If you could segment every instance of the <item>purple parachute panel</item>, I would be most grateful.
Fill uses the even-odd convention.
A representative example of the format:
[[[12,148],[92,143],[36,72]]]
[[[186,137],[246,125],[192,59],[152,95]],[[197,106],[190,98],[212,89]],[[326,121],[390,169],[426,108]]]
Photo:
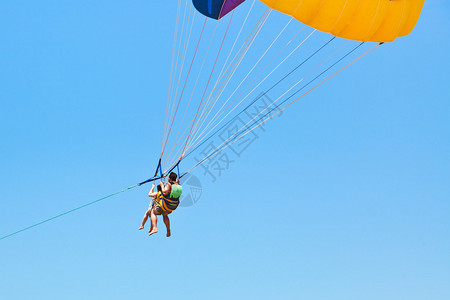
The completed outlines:
[[[246,0],[225,0],[219,18],[221,18],[227,14],[245,1]]]

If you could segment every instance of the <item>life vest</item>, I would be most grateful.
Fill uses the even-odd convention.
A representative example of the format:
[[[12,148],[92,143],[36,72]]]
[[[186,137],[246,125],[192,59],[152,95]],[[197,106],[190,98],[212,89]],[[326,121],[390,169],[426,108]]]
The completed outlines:
[[[171,184],[171,192],[169,196],[169,198],[174,199],[179,199],[182,193],[182,186],[178,184],[174,184],[168,183]]]

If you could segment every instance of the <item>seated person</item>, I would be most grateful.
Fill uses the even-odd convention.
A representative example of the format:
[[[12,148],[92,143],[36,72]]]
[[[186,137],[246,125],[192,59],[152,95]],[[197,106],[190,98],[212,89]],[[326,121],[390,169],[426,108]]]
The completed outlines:
[[[163,215],[163,220],[167,230],[166,236],[169,237],[171,236],[170,225],[170,221],[168,215],[178,207],[179,203],[179,199],[181,195],[182,191],[182,187],[177,179],[177,173],[171,172],[168,179],[168,183],[165,185],[161,182],[159,186],[161,189],[161,193],[159,197],[155,202],[150,212],[151,223],[151,227],[149,233],[151,235],[158,232],[157,227],[157,215]]]

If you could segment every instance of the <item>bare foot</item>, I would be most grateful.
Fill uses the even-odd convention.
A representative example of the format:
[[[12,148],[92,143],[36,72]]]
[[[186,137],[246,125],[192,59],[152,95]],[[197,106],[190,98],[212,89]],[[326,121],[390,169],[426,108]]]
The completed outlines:
[[[141,225],[139,228],[139,230],[145,229],[143,228],[145,227]]]
[[[157,233],[158,231],[159,230],[156,229],[152,230],[149,234],[150,237],[151,235]]]
[[[169,230],[166,235],[166,237],[170,237],[171,236],[171,232]]]
[[[151,226],[148,232],[149,233],[153,230],[153,226],[152,228]]]

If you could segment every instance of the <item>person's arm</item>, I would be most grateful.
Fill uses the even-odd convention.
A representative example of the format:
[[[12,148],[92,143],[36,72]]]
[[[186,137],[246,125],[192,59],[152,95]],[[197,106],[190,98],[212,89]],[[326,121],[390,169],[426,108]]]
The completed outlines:
[[[149,192],[148,196],[151,197],[155,197],[156,193],[153,192],[155,187],[155,185],[153,182],[151,190]]]
[[[167,183],[165,186],[161,183],[162,187],[162,191],[163,195],[168,196],[170,194],[171,190],[171,185]]]

